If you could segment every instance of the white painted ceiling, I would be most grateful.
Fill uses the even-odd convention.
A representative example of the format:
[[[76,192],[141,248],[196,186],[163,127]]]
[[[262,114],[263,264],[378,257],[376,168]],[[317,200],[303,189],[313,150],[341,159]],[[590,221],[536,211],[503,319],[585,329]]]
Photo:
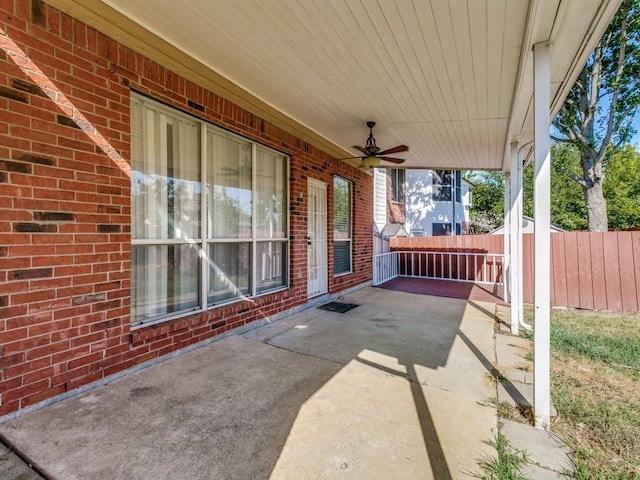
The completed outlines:
[[[182,0],[104,0],[109,5],[277,109],[354,155],[353,145],[363,145],[367,135],[366,120],[377,121],[374,133],[382,149],[402,143],[410,146],[404,166],[411,168],[500,169],[509,162],[504,153],[512,140],[527,141],[531,138],[532,66],[531,46],[537,42],[551,40],[553,109],[558,109],[563,97],[610,18],[618,1],[592,0]]]

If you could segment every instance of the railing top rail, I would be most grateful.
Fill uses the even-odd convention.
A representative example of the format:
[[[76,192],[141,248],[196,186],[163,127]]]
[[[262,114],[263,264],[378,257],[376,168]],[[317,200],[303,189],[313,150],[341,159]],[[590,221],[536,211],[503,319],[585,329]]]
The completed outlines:
[[[439,254],[444,255],[448,254],[455,255],[485,256],[502,257],[505,255],[501,253],[477,252],[461,252],[453,250],[394,250],[387,253],[406,254]]]
[[[389,252],[385,252],[372,255],[375,257],[388,256],[390,256],[401,252],[391,251]]]

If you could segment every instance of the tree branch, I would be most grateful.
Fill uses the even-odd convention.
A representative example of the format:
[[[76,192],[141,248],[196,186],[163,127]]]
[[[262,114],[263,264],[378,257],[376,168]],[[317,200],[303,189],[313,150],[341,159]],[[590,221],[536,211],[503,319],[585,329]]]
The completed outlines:
[[[631,0],[625,0],[620,8],[619,13],[622,17],[621,21],[619,42],[620,46],[617,62],[614,84],[608,116],[606,133],[597,155],[599,162],[603,158],[607,147],[610,141],[614,131],[614,122],[616,109],[618,101],[618,95],[620,88],[620,80],[622,76],[624,68],[626,53],[627,29],[627,19],[629,10],[631,6]]]
[[[552,162],[552,165],[573,180],[585,188],[587,188],[587,183],[584,178],[581,177],[570,171],[563,166],[559,164]]]
[[[561,124],[555,124],[556,128],[568,138],[570,142],[578,143],[585,148],[591,148],[591,146],[586,138],[582,134],[581,132],[572,130],[568,127]]]

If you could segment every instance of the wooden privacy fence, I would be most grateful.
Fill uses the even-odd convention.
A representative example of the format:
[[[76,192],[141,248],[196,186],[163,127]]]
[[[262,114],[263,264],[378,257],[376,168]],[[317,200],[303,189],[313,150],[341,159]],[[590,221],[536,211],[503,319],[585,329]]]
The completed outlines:
[[[551,234],[551,302],[555,305],[587,309],[606,310],[622,312],[640,312],[640,231],[633,232],[568,232]],[[503,254],[503,235],[465,235],[449,237],[391,238],[391,251],[436,251]],[[525,303],[533,303],[533,234],[524,234],[523,239],[523,293]]]

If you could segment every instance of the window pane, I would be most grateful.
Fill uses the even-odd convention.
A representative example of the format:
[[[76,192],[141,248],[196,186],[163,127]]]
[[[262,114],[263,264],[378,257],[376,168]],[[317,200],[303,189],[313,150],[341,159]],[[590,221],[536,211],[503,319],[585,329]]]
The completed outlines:
[[[137,324],[156,317],[161,317],[178,312],[191,310],[199,308],[200,276],[200,265],[197,247],[190,245],[162,245],[158,246],[132,246],[132,311],[133,323]]]
[[[433,201],[451,201],[451,186],[433,186]]]
[[[435,170],[433,173],[433,185],[446,185],[450,186],[452,183],[452,175],[451,171],[445,170]]]
[[[451,192],[452,178],[451,171],[443,170],[434,170],[432,180],[433,188],[433,201],[452,201]]]
[[[216,303],[221,301],[250,294],[251,249],[249,243],[217,243],[209,245],[209,289],[207,300],[209,304]]]
[[[351,241],[339,241],[334,243],[334,275],[337,275],[351,272]]]
[[[351,217],[351,204],[352,200],[351,183],[339,177],[334,177],[333,200],[333,222],[334,228],[333,232],[334,258],[334,275],[347,273],[351,271],[351,226],[352,222]]]
[[[256,255],[256,271],[257,277],[256,281],[257,291],[261,292],[279,287],[286,286],[287,278],[286,274],[287,268],[287,259],[286,242],[259,242],[256,246],[257,250]]]
[[[220,132],[208,131],[207,136],[208,168],[209,216],[208,238],[251,238],[252,193],[251,184],[252,180],[251,167],[251,143]]]
[[[405,169],[391,169],[391,180],[392,188],[391,192],[392,197],[392,201],[404,203],[405,179]]]
[[[432,235],[435,236],[440,236],[451,235],[451,223],[433,223],[432,226]]]
[[[256,155],[256,194],[255,207],[256,235],[257,239],[264,239],[287,238],[287,199],[286,158],[276,153],[258,148]]]
[[[334,241],[339,240],[351,239],[351,183],[339,177],[334,177],[333,202]]]
[[[162,110],[152,108],[135,97],[132,101],[132,239],[194,239],[200,237],[200,196],[201,192],[200,173],[200,130],[197,123],[179,115],[172,115]]]

